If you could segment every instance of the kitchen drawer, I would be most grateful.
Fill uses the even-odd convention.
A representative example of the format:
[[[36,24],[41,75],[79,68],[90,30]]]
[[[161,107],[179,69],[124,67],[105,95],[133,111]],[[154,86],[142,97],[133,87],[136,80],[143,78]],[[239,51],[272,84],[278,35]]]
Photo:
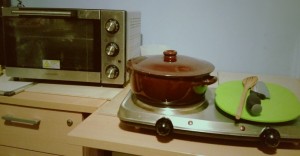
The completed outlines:
[[[50,154],[38,152],[27,150],[21,149],[10,147],[4,146],[0,146],[0,156],[58,156],[56,155]]]
[[[82,155],[83,151],[82,146],[71,145],[67,143],[67,133],[79,124],[82,120],[82,113],[76,113],[60,111],[41,109],[37,108],[25,107],[10,105],[0,104],[0,114],[1,118],[0,129],[0,145],[10,146],[13,147],[54,154],[75,156],[76,155]]]

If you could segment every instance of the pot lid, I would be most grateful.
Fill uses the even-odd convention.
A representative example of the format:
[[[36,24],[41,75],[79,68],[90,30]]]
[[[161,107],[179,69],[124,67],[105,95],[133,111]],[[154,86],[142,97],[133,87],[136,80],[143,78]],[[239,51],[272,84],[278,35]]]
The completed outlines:
[[[127,64],[129,68],[133,70],[149,74],[163,76],[185,77],[198,76],[211,73],[214,69],[214,65],[207,61],[193,58],[191,57],[181,55],[177,55],[177,51],[173,50],[167,50],[163,52],[163,55],[157,55],[143,56],[135,58],[129,60]]]

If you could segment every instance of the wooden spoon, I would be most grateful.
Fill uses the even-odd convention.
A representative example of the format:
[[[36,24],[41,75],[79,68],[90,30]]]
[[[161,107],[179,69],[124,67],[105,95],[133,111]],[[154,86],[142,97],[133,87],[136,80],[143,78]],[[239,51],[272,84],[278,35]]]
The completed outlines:
[[[236,115],[235,117],[238,121],[241,117],[242,113],[244,107],[246,95],[247,95],[249,89],[253,87],[257,82],[258,81],[258,77],[256,76],[252,76],[245,78],[242,82],[244,87],[241,97],[239,105],[237,109]]]

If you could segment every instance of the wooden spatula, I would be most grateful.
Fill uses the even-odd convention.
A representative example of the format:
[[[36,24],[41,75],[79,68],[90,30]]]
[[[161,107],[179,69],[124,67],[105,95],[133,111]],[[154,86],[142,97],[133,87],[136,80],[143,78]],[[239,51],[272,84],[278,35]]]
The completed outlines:
[[[246,96],[249,89],[253,87],[257,82],[258,81],[258,77],[256,76],[251,76],[249,77],[248,77],[244,79],[243,78],[242,84],[243,82],[243,87],[244,87],[241,97],[240,102],[238,106],[235,118],[238,120],[241,118],[242,113],[245,103]]]

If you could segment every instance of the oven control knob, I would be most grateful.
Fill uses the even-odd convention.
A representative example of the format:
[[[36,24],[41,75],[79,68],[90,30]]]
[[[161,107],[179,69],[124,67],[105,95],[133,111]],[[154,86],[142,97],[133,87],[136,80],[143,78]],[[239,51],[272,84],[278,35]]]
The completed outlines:
[[[106,22],[105,27],[106,31],[113,34],[117,32],[118,32],[119,28],[119,24],[117,20],[113,19],[110,19]]]
[[[106,74],[107,78],[112,79],[113,79],[117,78],[119,74],[119,70],[117,66],[113,65],[109,65],[106,69]]]
[[[279,145],[280,141],[280,134],[276,129],[269,127],[265,127],[262,132],[261,131],[260,137],[264,144],[268,146],[268,147],[275,148]]]
[[[163,117],[164,118],[160,118],[159,121],[158,119],[155,125],[156,131],[157,134],[161,136],[167,136],[171,134],[173,130],[173,125],[170,119]]]
[[[107,55],[110,56],[114,56],[118,55],[119,51],[119,48],[117,44],[113,42],[109,43],[108,43],[105,50]]]

